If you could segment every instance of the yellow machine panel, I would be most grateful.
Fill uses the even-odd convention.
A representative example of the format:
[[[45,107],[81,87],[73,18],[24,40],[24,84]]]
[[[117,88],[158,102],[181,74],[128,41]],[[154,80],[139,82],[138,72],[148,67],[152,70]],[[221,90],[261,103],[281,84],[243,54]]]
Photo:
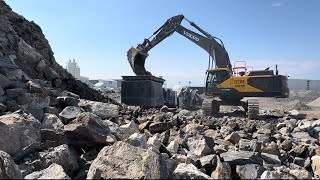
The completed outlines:
[[[259,78],[263,77],[268,78],[272,76],[268,75],[264,75],[262,76],[235,76],[230,78],[218,85],[219,88],[231,88],[235,89],[239,92],[263,92],[263,91],[259,89],[252,86],[248,85],[248,79],[250,78],[261,77]]]

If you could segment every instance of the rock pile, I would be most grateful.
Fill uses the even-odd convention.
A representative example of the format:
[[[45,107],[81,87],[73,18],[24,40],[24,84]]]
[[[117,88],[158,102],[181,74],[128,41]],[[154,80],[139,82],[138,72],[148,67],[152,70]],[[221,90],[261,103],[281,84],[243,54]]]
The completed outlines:
[[[160,109],[147,109],[123,106],[116,102],[111,103],[101,95],[70,77],[63,69],[58,67],[52,56],[52,52],[39,27],[33,23],[14,13],[4,2],[0,1],[0,114],[0,178],[21,179],[79,179],[124,178],[159,179],[174,178],[229,179],[233,178],[250,179],[278,179],[282,178],[303,179],[320,178],[320,120],[314,119],[305,119],[297,114],[283,113],[277,116],[264,115],[255,120],[249,120],[242,113],[227,114],[222,113],[217,117],[208,117],[203,115],[201,111],[192,111],[169,108],[165,106]]]

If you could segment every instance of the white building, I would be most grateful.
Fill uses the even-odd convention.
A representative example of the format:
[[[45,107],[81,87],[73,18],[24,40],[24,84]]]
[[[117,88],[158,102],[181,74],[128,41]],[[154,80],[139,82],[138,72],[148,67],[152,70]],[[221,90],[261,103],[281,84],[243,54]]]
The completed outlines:
[[[73,60],[69,60],[67,64],[67,68],[66,66],[67,71],[75,77],[75,78],[80,80],[81,79],[80,76],[80,69],[75,60],[74,58]]]
[[[99,80],[99,82],[94,85],[94,88],[97,89],[104,90],[108,90],[119,91],[118,84],[116,80]]]

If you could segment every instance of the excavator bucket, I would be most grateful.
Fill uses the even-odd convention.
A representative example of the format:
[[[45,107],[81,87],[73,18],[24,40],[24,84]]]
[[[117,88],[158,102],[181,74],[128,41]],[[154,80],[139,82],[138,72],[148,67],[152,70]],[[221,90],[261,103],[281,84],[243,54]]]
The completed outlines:
[[[145,61],[148,56],[148,54],[142,52],[136,48],[133,47],[128,50],[127,55],[128,60],[131,66],[131,67],[136,75],[151,75],[151,73],[147,71],[146,72],[145,65]]]

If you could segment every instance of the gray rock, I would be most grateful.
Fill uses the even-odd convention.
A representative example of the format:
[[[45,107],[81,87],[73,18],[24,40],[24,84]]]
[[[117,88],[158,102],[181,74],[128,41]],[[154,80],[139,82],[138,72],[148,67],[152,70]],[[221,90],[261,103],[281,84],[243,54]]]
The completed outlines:
[[[196,156],[201,157],[207,155],[211,153],[211,149],[208,146],[204,138],[202,137],[189,137],[187,141],[187,145],[190,151],[194,153]]]
[[[78,99],[73,97],[67,96],[60,96],[56,98],[62,106],[62,107],[71,106],[78,106],[78,103],[81,101]]]
[[[231,127],[227,126],[222,126],[220,130],[220,134],[221,133],[223,137],[225,137],[230,134],[234,131]]]
[[[177,154],[173,154],[172,159],[173,159],[180,163],[187,163],[188,159],[186,155]]]
[[[113,134],[121,140],[124,140],[128,138],[133,134],[135,133],[139,133],[140,132],[139,129],[138,125],[132,121],[130,123],[120,126],[120,127],[116,125],[116,126],[113,127],[115,128],[111,128],[110,126],[112,133]]]
[[[312,174],[308,171],[304,169],[293,169],[288,172],[296,178],[299,179],[312,179]]]
[[[167,106],[163,106],[160,110],[160,112],[164,112],[164,113],[168,112],[168,107]]]
[[[97,115],[103,119],[112,118],[118,117],[119,113],[119,109],[117,105],[106,103],[99,102],[93,101],[83,100],[81,99],[79,103],[79,106],[84,108],[85,109],[86,109]]]
[[[303,145],[298,145],[296,146],[290,150],[289,154],[295,157],[299,156],[305,149],[305,146]]]
[[[0,96],[2,96],[6,93],[5,92],[1,86],[0,87]]]
[[[20,151],[25,147],[26,147],[34,143],[40,143],[40,129],[41,125],[37,119],[30,115],[28,115],[20,111],[6,115],[0,116],[0,150],[2,150],[12,155],[19,152]]]
[[[134,146],[139,147],[143,149],[147,149],[147,145],[146,138],[144,134],[136,133],[132,134],[126,141],[128,143]]]
[[[168,127],[167,123],[163,122],[153,122],[149,125],[149,129],[150,133],[154,134],[155,133],[161,133],[167,130],[168,128]]]
[[[200,171],[192,164],[180,163],[176,168],[173,173],[173,179],[212,179],[211,177]]]
[[[149,138],[147,142],[148,146],[152,145],[158,148],[156,149],[158,149],[161,147],[161,143],[160,134],[156,133],[158,134],[156,134]]]
[[[261,166],[257,164],[249,164],[245,165],[241,165],[243,166],[237,165],[236,167],[236,171],[238,175],[241,179],[257,179],[261,176],[264,171],[264,168]]]
[[[0,151],[0,179],[21,179],[23,178],[19,168],[12,159],[9,154],[3,151]]]
[[[193,123],[189,123],[191,124],[187,124],[185,127],[185,131],[188,135],[195,134],[203,129],[204,126],[199,124]]]
[[[30,92],[35,93],[39,93],[45,96],[49,95],[48,94],[48,92],[44,87],[37,83],[32,81],[28,81],[26,84],[27,86],[30,91]]]
[[[7,110],[11,112],[14,112],[20,109],[20,107],[15,100],[11,100],[6,102]]]
[[[59,114],[59,110],[55,107],[49,107],[51,106],[44,108],[44,113],[46,113],[53,114],[58,116]]]
[[[292,145],[292,140],[288,139],[285,140],[281,143],[279,147],[283,150],[288,151],[291,149]]]
[[[42,120],[42,124],[41,128],[44,129],[52,129],[58,131],[63,131],[64,128],[64,124],[62,122],[56,115],[52,114],[45,113],[43,118]]]
[[[315,177],[320,178],[320,156],[318,155],[316,155],[311,158],[312,163],[311,166]]]
[[[87,175],[87,179],[98,179],[102,178],[105,179],[109,178],[114,179],[139,179],[143,178],[150,179],[160,179],[161,174],[160,167],[159,155],[151,151],[136,147],[124,142],[119,141],[111,146],[107,146],[102,149],[99,153],[96,159],[91,164]]]
[[[179,146],[179,142],[176,138],[175,140],[171,141],[167,147],[167,150],[174,154],[177,153]]]
[[[267,170],[263,172],[261,176],[261,179],[282,179],[282,174],[276,171],[269,171]]]
[[[0,113],[1,115],[4,114],[4,113],[7,109],[6,105],[5,105],[2,103],[0,103]]]
[[[19,66],[16,65],[12,57],[11,56],[7,56],[5,57],[1,57],[0,60],[0,69],[19,69]]]
[[[309,144],[312,144],[316,142],[317,140],[315,138],[311,137],[309,133],[307,132],[301,131],[296,132],[292,133],[293,140],[294,138],[295,140]]]
[[[11,81],[5,76],[1,74],[0,75],[0,86],[5,89],[6,88],[7,88],[11,85]]]
[[[261,157],[267,164],[280,165],[281,165],[281,162],[278,156],[276,155],[265,153],[261,153]]]
[[[12,98],[16,97],[21,96],[25,93],[27,93],[27,90],[22,88],[16,88],[14,89],[6,89],[6,92],[7,96]]]
[[[247,139],[240,139],[239,144],[238,142],[239,146],[240,151],[241,150],[248,151],[250,147],[251,143],[251,141]]]
[[[27,176],[24,177],[24,179],[71,179],[64,171],[63,167],[58,164],[54,163],[47,168],[40,171],[37,171],[27,175]]]
[[[173,177],[173,173],[179,163],[177,161],[173,159],[169,159],[168,157],[168,159],[160,158],[160,172],[163,172],[161,173],[160,173],[161,179],[169,179]],[[163,154],[167,155],[166,153]]]
[[[107,124],[102,121],[100,117],[99,117],[94,114],[87,112],[85,112],[80,114],[78,118],[72,121],[67,125],[64,126],[64,129],[65,133],[70,141],[69,142],[69,143],[80,146],[91,146],[95,144],[105,144],[108,137],[114,138],[111,134],[110,130]]]
[[[77,159],[77,155],[76,151],[67,145],[65,144],[64,144],[51,149],[49,149],[49,151],[40,152],[41,169],[47,168],[48,167],[52,164],[55,163],[61,165],[67,174],[70,176],[76,171],[79,167]]]
[[[217,164],[217,155],[216,155],[210,154],[212,155],[207,155],[202,157],[199,159],[201,164],[201,166],[205,168],[207,172],[211,172],[213,168],[215,168]]]
[[[225,162],[221,162],[219,157],[217,157],[217,165],[215,169],[211,174],[211,177],[214,179],[232,179],[231,176],[231,168],[229,164]]]
[[[262,145],[263,144],[256,139],[252,139],[254,140],[251,140],[249,150],[255,152],[259,152],[260,154],[262,146]]]
[[[42,120],[40,119],[42,119],[44,115],[44,111],[41,109],[27,108],[23,111],[26,112],[28,114],[30,113],[31,114],[37,119],[40,121]]]
[[[234,144],[238,144],[238,142],[239,142],[241,138],[238,133],[234,132],[233,132],[224,138],[225,140],[230,142]]]
[[[41,149],[47,149],[53,147],[59,146],[63,144],[67,144],[68,142],[68,140],[65,134],[64,135],[64,131],[58,131],[54,129],[41,129],[41,143],[40,145]]]
[[[229,163],[232,166],[250,164],[262,164],[262,160],[256,153],[247,151],[230,151],[220,154],[220,156],[224,161],[225,162]]]
[[[190,115],[190,111],[185,109],[183,109],[179,111],[178,116],[189,116]]]
[[[84,110],[82,108],[74,106],[67,106],[67,107],[63,109],[63,110],[59,115],[60,119],[62,120],[64,124],[67,124],[78,117],[83,111],[84,113]]]
[[[18,104],[22,105],[27,104],[29,108],[36,109],[40,109],[44,108],[49,107],[50,99],[48,96],[44,96],[43,94],[35,93],[26,93],[16,98]]]
[[[268,146],[263,147],[261,151],[262,152],[270,154],[279,155],[280,153],[278,145],[274,142],[273,141],[270,143],[266,145]]]

